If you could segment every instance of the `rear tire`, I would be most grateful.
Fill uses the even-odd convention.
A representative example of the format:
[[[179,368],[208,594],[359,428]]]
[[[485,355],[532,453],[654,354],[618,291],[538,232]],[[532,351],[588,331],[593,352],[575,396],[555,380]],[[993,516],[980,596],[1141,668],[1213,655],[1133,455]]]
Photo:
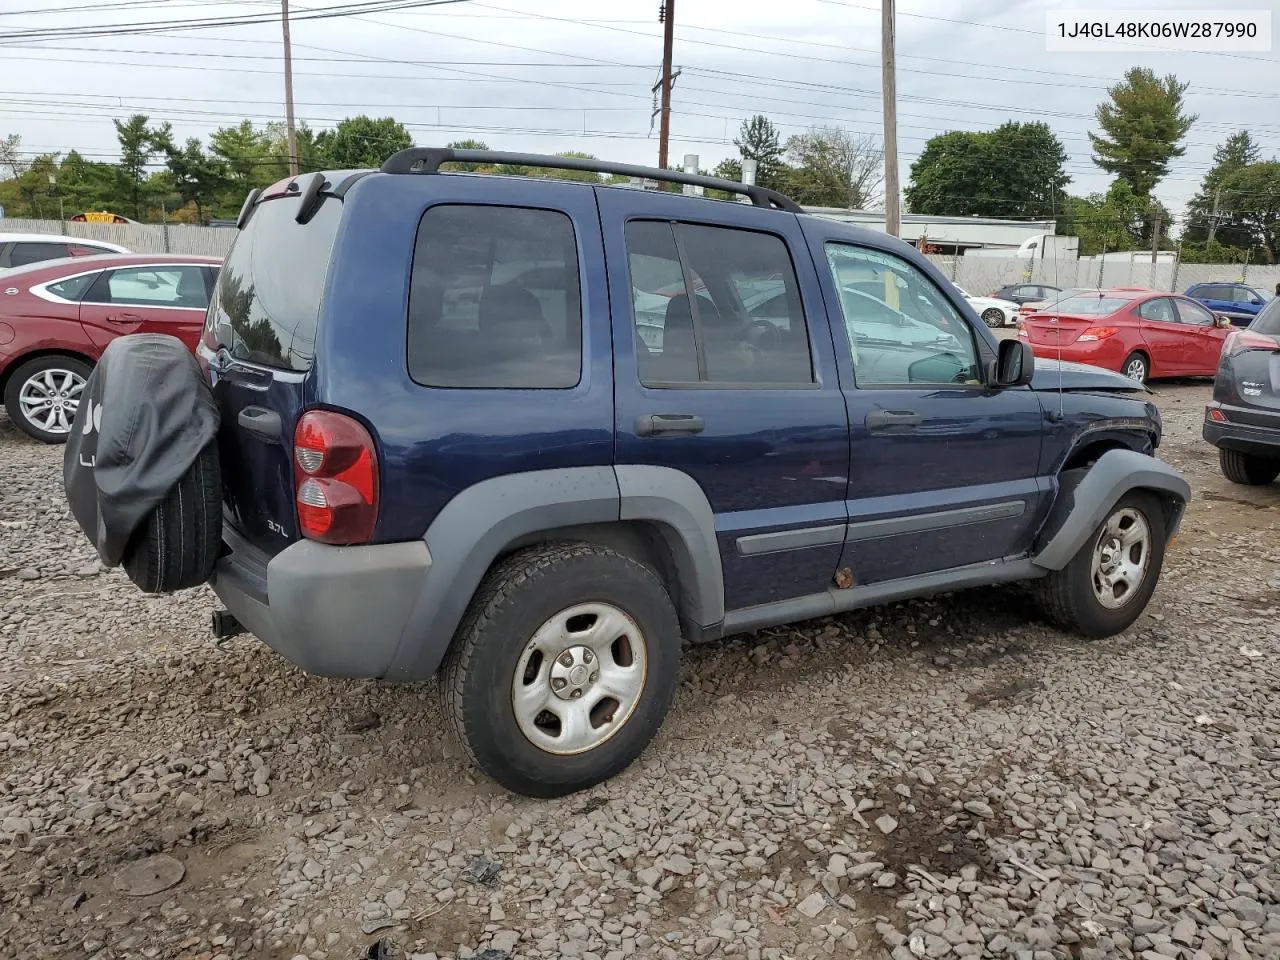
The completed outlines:
[[[681,648],[680,624],[664,585],[650,568],[605,547],[587,543],[553,543],[518,552],[495,565],[480,586],[456,634],[442,670],[440,689],[445,712],[476,766],[508,790],[530,797],[551,798],[583,790],[622,771],[642,752],[662,724],[676,689]]]
[[[1134,351],[1124,362],[1121,373],[1140,383],[1146,383],[1150,374],[1150,362],[1144,353]]]
[[[200,453],[179,481],[139,528],[125,552],[122,564],[129,579],[145,593],[167,593],[199,586],[209,579],[221,548],[222,510],[217,440],[212,440]]]
[[[1066,567],[1032,583],[1046,616],[1061,628],[1089,637],[1108,637],[1123,632],[1136,621],[1145,609],[1157,585],[1165,553],[1167,527],[1161,503],[1151,494],[1133,491],[1120,499]],[[1141,541],[1141,552],[1134,550]]]
[[[71,430],[71,425],[91,369],[90,365],[79,359],[66,355],[47,355],[27,361],[17,368],[9,379],[4,392],[4,402],[10,418],[16,426],[35,439],[48,444],[64,444]],[[34,405],[47,398],[48,402],[60,404],[61,419],[66,423],[65,429],[57,422],[58,412],[48,408]],[[33,418],[46,410],[53,413],[55,421],[48,429]],[[52,388],[44,381],[51,377]],[[66,384],[67,391],[56,389]]]
[[[1267,485],[1280,476],[1280,459],[1271,459],[1243,453],[1238,451],[1220,448],[1219,453],[1221,471],[1228,480],[1238,484],[1253,486]]]

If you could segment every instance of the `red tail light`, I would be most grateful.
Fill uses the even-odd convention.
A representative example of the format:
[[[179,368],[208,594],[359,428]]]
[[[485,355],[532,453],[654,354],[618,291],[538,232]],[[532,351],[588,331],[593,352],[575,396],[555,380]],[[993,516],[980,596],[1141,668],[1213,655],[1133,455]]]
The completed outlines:
[[[1273,337],[1245,330],[1238,330],[1231,333],[1224,342],[1223,351],[1224,355],[1229,357],[1252,350],[1280,351],[1280,341]]]
[[[1078,339],[1080,341],[1099,341],[1107,339],[1119,332],[1116,328],[1092,326],[1082,332]]]
[[[1207,419],[1214,422],[1222,423],[1229,422],[1227,417],[1219,408],[1210,408],[1207,412]]]
[[[294,466],[295,500],[301,534],[309,539],[335,545],[367,543],[372,537],[378,509],[378,470],[376,450],[368,431],[352,418],[331,411],[315,410],[304,414],[298,422],[294,436]]]

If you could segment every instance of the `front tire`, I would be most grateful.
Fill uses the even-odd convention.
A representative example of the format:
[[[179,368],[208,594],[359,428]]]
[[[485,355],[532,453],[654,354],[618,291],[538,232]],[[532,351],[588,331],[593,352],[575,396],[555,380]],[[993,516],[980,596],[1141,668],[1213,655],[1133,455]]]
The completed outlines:
[[[440,687],[445,711],[476,766],[507,789],[524,796],[547,798],[573,793],[610,778],[631,764],[656,734],[670,706],[677,683],[681,646],[680,622],[665,588],[651,568],[607,548],[589,543],[555,543],[514,553],[491,569],[473,599],[446,657]]]
[[[1160,502],[1150,494],[1135,491],[1121,498],[1067,566],[1034,583],[1039,599],[1048,617],[1062,628],[1089,637],[1108,637],[1123,632],[1136,621],[1145,609],[1157,585],[1163,563],[1166,541],[1165,516]]]
[[[1280,476],[1280,459],[1271,459],[1243,453],[1238,451],[1220,448],[1219,453],[1221,471],[1228,480],[1238,484],[1253,486],[1267,485]]]
[[[1005,326],[1005,317],[1003,311],[995,307],[986,309],[981,315],[981,318],[988,327],[993,328],[999,328]]]
[[[48,355],[28,361],[16,369],[6,385],[4,401],[7,411],[16,426],[35,439],[48,444],[64,444],[71,431],[72,423],[91,369],[85,361],[66,355]]]

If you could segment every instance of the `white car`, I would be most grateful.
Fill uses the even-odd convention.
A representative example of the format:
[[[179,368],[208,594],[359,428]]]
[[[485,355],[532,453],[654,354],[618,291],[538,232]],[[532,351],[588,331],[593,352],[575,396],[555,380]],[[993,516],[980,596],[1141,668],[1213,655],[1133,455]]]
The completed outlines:
[[[86,256],[116,253],[132,253],[129,249],[110,242],[76,237],[34,233],[0,233],[0,271],[45,261],[80,256]]]
[[[1016,324],[1017,320],[1019,307],[1017,303],[995,298],[973,296],[956,284],[957,289],[979,315],[988,327],[994,328]]]

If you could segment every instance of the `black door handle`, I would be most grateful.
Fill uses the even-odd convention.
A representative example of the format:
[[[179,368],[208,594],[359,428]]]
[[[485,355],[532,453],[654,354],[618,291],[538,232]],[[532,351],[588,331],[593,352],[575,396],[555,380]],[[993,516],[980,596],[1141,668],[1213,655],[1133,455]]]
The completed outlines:
[[[922,420],[921,416],[911,411],[893,411],[877,410],[867,413],[865,420],[866,426],[871,429],[900,426],[917,426],[921,424]]]
[[[279,443],[281,439],[281,418],[277,412],[265,408],[254,406],[247,406],[241,409],[237,417],[237,422],[241,428],[260,439],[273,443]]]
[[[703,419],[695,415],[679,414],[651,414],[638,416],[634,429],[638,436],[650,436],[666,434],[699,434],[706,428]]]

